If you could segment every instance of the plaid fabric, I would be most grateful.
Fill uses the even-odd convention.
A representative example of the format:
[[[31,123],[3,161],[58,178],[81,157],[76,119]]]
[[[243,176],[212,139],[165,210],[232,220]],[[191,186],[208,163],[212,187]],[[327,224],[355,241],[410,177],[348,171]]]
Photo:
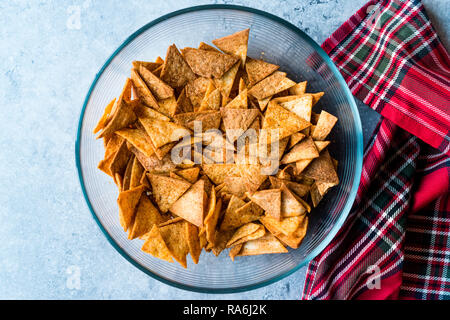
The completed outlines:
[[[449,137],[450,122],[449,57],[431,26],[420,1],[370,1],[341,27],[322,45],[340,69],[354,95],[383,115],[365,152],[361,182],[354,205],[344,225],[329,245],[309,265],[302,299],[450,299],[450,273],[448,267],[450,260],[450,206],[449,183],[450,178]]]

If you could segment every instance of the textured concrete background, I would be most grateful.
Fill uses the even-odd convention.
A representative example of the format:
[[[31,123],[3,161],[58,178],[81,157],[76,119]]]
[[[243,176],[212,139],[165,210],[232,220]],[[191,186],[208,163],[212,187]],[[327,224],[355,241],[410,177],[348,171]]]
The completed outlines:
[[[225,295],[198,294],[173,288],[154,280],[135,268],[119,255],[107,241],[95,223],[86,205],[79,186],[74,159],[74,144],[79,115],[85,95],[96,73],[112,52],[133,32],[146,23],[166,13],[194,5],[212,3],[207,1],[185,0],[122,1],[78,0],[64,1],[28,0],[0,1],[0,99],[1,103],[0,124],[0,299],[61,299],[80,298],[113,299],[299,299],[304,279],[304,269],[272,285],[244,293]],[[293,0],[283,1],[241,0],[222,2],[254,7],[277,15],[298,26],[320,43],[367,0]],[[428,0],[424,3],[445,44],[449,44],[450,0]],[[366,106],[359,104],[365,139],[370,135],[379,117]],[[75,281],[78,274],[80,282]]]

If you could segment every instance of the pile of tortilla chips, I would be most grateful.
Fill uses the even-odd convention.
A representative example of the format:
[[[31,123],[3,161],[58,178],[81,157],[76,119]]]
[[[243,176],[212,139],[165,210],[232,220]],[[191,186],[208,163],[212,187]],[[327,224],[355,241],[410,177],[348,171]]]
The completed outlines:
[[[286,247],[298,248],[305,236],[312,207],[316,207],[328,190],[339,183],[336,160],[331,157],[327,149],[330,141],[326,139],[338,119],[325,111],[312,110],[324,93],[306,93],[306,82],[295,83],[276,65],[247,56],[249,29],[212,41],[216,48],[203,42],[196,48],[184,48],[180,50],[174,45],[169,47],[165,59],[158,57],[155,62],[134,61],[130,74],[119,97],[108,104],[93,133],[103,139],[105,150],[104,158],[97,167],[113,178],[119,189],[118,203],[120,223],[130,240],[138,238],[144,241],[142,251],[169,262],[176,261],[187,268],[187,253],[197,264],[202,250],[218,255],[228,247],[231,259],[241,256],[288,252]],[[246,141],[241,148],[237,147],[243,136],[250,129],[256,133],[257,143]],[[189,157],[174,161],[174,154],[185,147],[190,148]],[[277,152],[275,158],[262,153],[261,144]],[[278,167],[267,172],[267,159],[276,161]],[[218,142],[222,143],[220,148],[212,149]],[[251,155],[249,150],[257,150]],[[200,122],[200,135],[197,129]]]

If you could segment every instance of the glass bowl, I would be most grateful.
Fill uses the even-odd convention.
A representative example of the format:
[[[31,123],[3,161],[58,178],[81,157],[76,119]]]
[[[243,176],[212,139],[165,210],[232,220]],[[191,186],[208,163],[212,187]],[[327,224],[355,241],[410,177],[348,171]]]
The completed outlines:
[[[309,262],[329,243],[344,222],[354,201],[361,174],[362,160],[362,133],[359,115],[352,95],[339,72],[328,56],[310,37],[293,25],[278,17],[252,8],[229,5],[209,5],[188,8],[168,14],[149,23],[134,33],[113,53],[100,70],[90,88],[84,103],[80,118],[76,144],[76,160],[81,186],[89,208],[100,228],[110,242],[128,261],[147,274],[165,283],[184,289],[202,292],[221,293],[244,291],[270,284],[291,274]],[[184,269],[177,263],[168,263],[141,252],[142,240],[128,240],[119,223],[117,202],[118,191],[112,179],[97,169],[98,162],[102,159],[104,151],[102,141],[95,139],[92,131],[108,102],[119,95],[126,78],[130,75],[132,60],[143,60],[154,61],[157,56],[165,57],[167,47],[175,43],[179,49],[187,46],[196,47],[202,41],[210,44],[212,40],[250,27],[250,34],[248,55],[280,65],[280,70],[287,72],[289,77],[296,81],[308,80],[308,92],[325,91],[315,110],[323,109],[340,118],[331,136],[330,154],[339,161],[338,171],[340,184],[332,189],[311,213],[309,229],[300,247],[288,253],[237,258],[233,263],[225,250],[219,257],[203,252],[197,266],[188,259],[188,268]]]

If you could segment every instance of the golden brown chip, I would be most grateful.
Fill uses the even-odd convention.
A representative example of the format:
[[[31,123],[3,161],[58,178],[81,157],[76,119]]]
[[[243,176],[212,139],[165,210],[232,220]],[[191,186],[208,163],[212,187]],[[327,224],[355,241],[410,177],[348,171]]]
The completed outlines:
[[[205,229],[206,240],[213,245],[215,245],[215,240],[216,232],[218,221],[222,207],[222,200],[220,199],[216,200],[215,191],[211,191],[210,202],[207,214],[204,221]]]
[[[248,58],[245,64],[245,68],[247,73],[250,84],[252,86],[265,78],[277,70],[279,66],[265,62],[266,61]]]
[[[332,183],[337,184],[339,183],[339,179],[335,170],[333,162],[327,150],[326,150],[321,153],[319,157],[313,160],[309,166],[302,172],[302,175],[308,178],[313,179],[317,181]]]
[[[186,231],[186,237],[190,255],[192,259],[195,264],[198,264],[199,259],[201,252],[202,247],[200,245],[199,233],[199,229],[194,225],[190,223],[185,223]]]
[[[249,94],[253,96],[259,100],[266,98],[289,88],[296,84],[284,75],[286,74],[276,71],[273,74],[262,80],[252,87],[248,92]]]
[[[130,232],[128,238],[133,239],[140,237],[147,233],[151,231],[152,227],[166,221],[166,218],[161,215],[156,207],[152,203],[146,194],[142,194],[138,205],[136,211],[133,224]]]
[[[269,96],[269,97],[259,100],[258,99],[258,104],[261,111],[264,111],[266,108],[269,102],[272,98],[274,96]]]
[[[194,121],[201,122],[202,126],[202,132],[213,129],[218,129],[220,125],[221,119],[221,115],[219,111],[214,111],[206,110],[208,111],[193,112],[178,114],[174,116],[174,121],[179,124],[189,129],[194,130]]]
[[[306,91],[307,81],[302,81],[304,82],[301,82],[288,89],[290,95],[301,95],[305,93]]]
[[[158,101],[159,109],[158,108],[159,111],[167,116],[172,117],[174,116],[178,108],[177,100],[176,100],[175,96],[171,96],[171,97],[161,100]]]
[[[275,236],[270,233],[268,233],[262,237],[255,240],[246,241],[237,256],[261,255],[262,254],[284,253],[289,252],[283,245]]]
[[[141,179],[144,172],[144,169],[137,158],[135,157],[134,157],[131,171],[130,184],[130,188],[134,188],[140,185],[141,185]]]
[[[95,134],[101,130],[106,126],[108,118],[109,117],[115,103],[116,99],[114,98],[106,107],[102,116],[93,131],[94,135]]]
[[[284,164],[296,162],[300,160],[309,159],[313,159],[319,157],[319,153],[314,142],[311,138],[310,136],[303,140],[293,147],[282,159],[281,164]]]
[[[265,215],[259,219],[264,225],[267,229],[272,230],[272,229],[283,234],[288,236],[296,231],[300,224],[303,220],[304,215],[298,216],[289,217],[278,220],[270,216]]]
[[[112,136],[109,140],[105,150],[105,154],[104,159],[99,162],[98,167],[101,170],[112,177],[113,177],[113,175],[110,170],[110,167],[115,155],[121,146],[123,142],[124,141],[122,137],[116,135],[112,135]]]
[[[160,259],[173,263],[172,255],[169,250],[163,238],[162,237],[158,227],[154,225],[151,230],[150,233],[146,236],[146,240],[142,248],[143,251],[152,255]]]
[[[323,151],[330,143],[330,141],[314,141],[316,147],[319,153]]]
[[[204,164],[203,163],[202,168],[205,174],[211,179],[214,184],[218,185],[222,183],[224,183],[226,177],[232,176],[237,177],[235,176],[240,176],[239,169],[235,164]]]
[[[251,200],[257,204],[268,214],[277,219],[281,218],[281,189],[270,189],[268,190],[262,190],[249,195],[250,200]]]
[[[130,189],[130,185],[132,168],[135,157],[133,154],[132,154],[129,159],[128,163],[125,170],[123,178],[121,191],[125,191]]]
[[[132,64],[134,69],[140,70],[138,69],[142,66],[153,72],[156,69],[162,65],[162,63],[160,62],[155,62],[137,61],[133,61]]]
[[[139,74],[137,70],[133,69],[131,71],[131,79],[136,90],[136,93],[140,100],[148,106],[153,108],[157,110],[159,109],[159,106],[157,101],[144,81]]]
[[[169,219],[166,221],[158,225],[158,227],[163,227],[171,224],[180,222],[181,221],[186,221],[183,218],[179,217],[174,217],[176,218]]]
[[[237,205],[242,203],[240,199],[234,196],[233,195],[225,213],[220,229],[224,231],[234,229],[239,227],[245,224],[259,219],[263,213],[263,209],[260,208],[256,203],[252,202],[246,203],[242,206],[235,208]]]
[[[300,98],[289,101],[279,103],[281,106],[290,111],[309,122],[311,121],[312,103],[312,96],[308,95],[306,96],[301,96]]]
[[[306,209],[305,208],[295,195],[283,184],[282,185],[280,189],[281,189],[281,216],[282,218],[298,216],[302,215],[306,213]]]
[[[156,98],[159,100],[166,99],[174,95],[174,90],[167,84],[155,75],[148,69],[142,65],[140,65],[138,71],[142,79],[143,79],[154,96]]]
[[[133,109],[134,105],[125,101],[125,99],[119,98],[119,99],[116,105],[116,109],[113,113],[111,118],[101,132],[97,137],[97,139],[111,135],[116,131],[128,126],[136,121],[136,116]]]
[[[322,110],[316,126],[314,130],[312,131],[311,136],[314,140],[324,140],[328,135],[329,134],[336,123],[338,119],[334,116],[323,110]]]
[[[300,160],[295,163],[296,165],[296,171],[295,171],[297,175],[301,174],[307,166],[311,163],[313,159],[302,159],[304,160]]]
[[[200,106],[208,87],[210,83],[210,79],[202,77],[199,77],[194,80],[189,82],[185,87],[186,93],[186,95],[190,100],[193,106],[194,110],[191,111],[197,111]]]
[[[169,172],[175,169],[176,165],[172,162],[170,154],[166,154],[163,159],[159,159],[156,154],[149,157],[146,156],[141,152],[133,146],[129,149],[136,157],[144,168],[146,170],[152,172],[160,173],[165,172]]]
[[[135,108],[134,110],[136,115],[141,118],[153,118],[164,121],[170,121],[170,118],[159,112],[145,105],[139,103]]]
[[[248,105],[247,94],[247,89],[244,89],[243,91],[232,100],[224,107],[227,109],[247,109]],[[252,109],[255,110],[257,109]]]
[[[161,79],[174,88],[179,88],[184,86],[190,81],[195,80],[195,75],[183,57],[178,50],[174,43],[168,48],[165,61],[162,68],[161,73]]]
[[[325,194],[327,193],[330,188],[336,185],[335,183],[316,181],[311,187],[310,193],[311,195],[311,199],[314,207],[316,207],[322,199]]]
[[[247,95],[247,91],[246,93],[247,87],[247,86],[243,78],[240,78],[239,83],[239,95],[241,95],[244,91],[245,91],[245,92],[246,97]]]
[[[135,147],[145,155],[148,157],[152,156],[154,154],[154,150],[152,147],[152,143],[149,136],[144,130],[139,128],[135,129],[126,128],[116,131],[116,134],[120,136],[131,143]]]
[[[241,249],[243,245],[243,243],[236,245],[231,248],[229,252],[229,255],[232,261],[234,261],[235,257],[237,256]]]
[[[270,101],[265,114],[263,121],[262,129],[267,130],[270,135],[269,141],[273,142],[277,138],[280,140],[306,128],[310,126],[310,123],[303,119],[299,117],[295,114],[285,109],[276,103]],[[273,134],[272,130],[278,130],[278,135]]]
[[[190,135],[190,131],[182,126],[172,122],[157,120],[158,119],[143,118],[139,118],[139,121],[142,125],[147,133],[150,137],[153,144],[157,149],[171,142],[175,142],[179,140],[185,136]]]
[[[120,174],[123,178],[124,173],[130,157],[131,157],[131,153],[128,149],[126,142],[127,141],[123,141],[117,152],[113,155],[110,165],[109,170],[114,178],[116,173]]]
[[[238,228],[234,233],[231,239],[227,242],[226,247],[230,247],[247,241],[256,239],[261,237],[265,235],[265,229],[263,225],[254,223],[248,223]]]
[[[210,244],[208,244],[208,246],[212,251],[215,256],[219,256],[220,253],[226,248],[226,244],[228,241],[232,236],[234,232],[234,230],[229,230],[225,231],[216,231],[215,237],[215,241],[214,245]]]
[[[190,168],[177,171],[176,174],[181,177],[185,179],[189,182],[191,183],[195,183],[198,179],[200,168],[196,167],[192,168]]]
[[[183,48],[182,52],[185,59],[191,68],[193,72],[200,76],[208,78],[219,78],[223,76],[225,72],[229,70],[229,69],[240,59],[231,55],[225,54],[220,53],[208,50],[201,50],[194,48]]]
[[[159,208],[163,213],[167,212],[172,205],[190,188],[191,184],[185,181],[160,175],[152,174],[148,174],[148,178],[151,184],[152,188],[152,193],[155,200]]]
[[[255,192],[267,178],[269,176],[263,173],[264,170],[262,166],[258,164],[239,164],[237,166],[239,170],[239,174],[245,179],[245,183],[247,188],[247,191],[251,192]]]
[[[178,262],[185,268],[187,267],[186,255],[189,253],[189,246],[187,240],[185,221],[181,221],[179,222],[170,224],[159,228],[161,235],[169,250],[173,258]]]
[[[273,188],[281,188],[282,184],[285,184],[288,188],[288,189],[292,191],[299,197],[303,197],[307,195],[311,188],[307,185],[299,183],[281,179],[274,177],[271,176],[270,178],[269,176],[270,182]]]
[[[204,180],[199,180],[194,184],[180,197],[171,205],[169,211],[178,216],[183,218],[189,222],[199,227],[203,226],[204,213],[206,201],[205,184]]]
[[[177,113],[182,113],[193,112],[194,110],[194,108],[191,101],[187,95],[186,92],[186,87],[184,87],[181,92],[177,100]]]
[[[287,148],[290,149],[304,138],[306,136],[303,133],[299,132],[292,134],[289,139],[289,143]]]
[[[221,78],[215,79],[214,79],[217,89],[218,87],[221,92],[222,98],[222,105],[225,105],[231,93],[234,82],[235,82],[236,76],[238,72],[240,64],[240,62],[238,62],[233,66],[226,72],[224,74]]]
[[[245,29],[224,37],[216,39],[211,42],[224,52],[230,54],[240,57],[243,66],[245,63],[247,52],[248,43],[249,35],[249,29]]]
[[[204,42],[200,42],[199,47],[198,45],[198,49],[202,50],[206,50],[218,52],[220,53],[220,51],[212,46]]]
[[[239,109],[221,108],[221,112],[222,118],[226,131],[227,135],[227,139],[231,142],[236,141],[248,128],[252,124],[255,119],[261,112],[257,109]]]
[[[132,224],[138,203],[145,188],[144,186],[140,186],[120,193],[117,202],[118,202],[120,223],[124,230],[126,232]]]
[[[246,179],[241,177],[225,177],[224,181],[224,185],[222,189],[221,188],[220,193],[226,193],[234,195],[240,198],[244,197],[246,192],[247,192]]]
[[[308,217],[303,215],[303,219],[298,227],[294,232],[289,235],[286,235],[280,232],[279,232],[271,226],[265,225],[268,230],[280,240],[285,244],[294,249],[297,249],[300,245],[306,234],[308,223]]]

